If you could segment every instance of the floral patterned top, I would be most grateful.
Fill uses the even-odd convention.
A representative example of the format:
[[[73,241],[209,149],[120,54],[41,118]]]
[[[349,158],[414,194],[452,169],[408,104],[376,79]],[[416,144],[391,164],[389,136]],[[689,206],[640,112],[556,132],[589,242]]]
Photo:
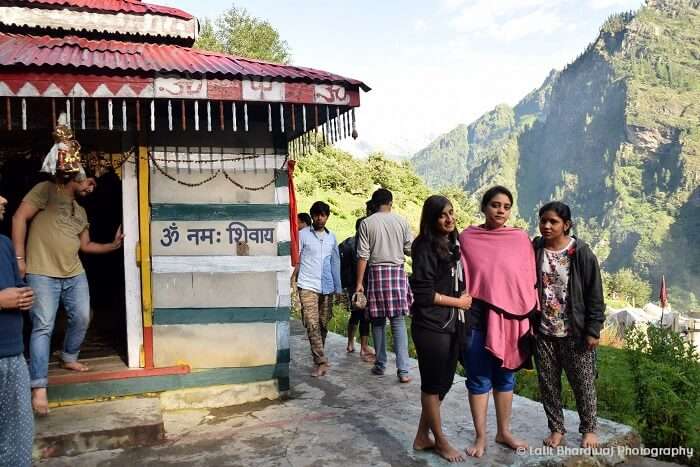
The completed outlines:
[[[566,312],[566,308],[570,265],[570,257],[568,253],[576,241],[573,237],[570,242],[564,249],[557,251],[552,251],[545,248],[542,261],[542,280],[544,295],[544,302],[542,306],[542,316],[540,330],[544,334],[555,337],[565,337],[571,335],[571,327],[570,318]]]

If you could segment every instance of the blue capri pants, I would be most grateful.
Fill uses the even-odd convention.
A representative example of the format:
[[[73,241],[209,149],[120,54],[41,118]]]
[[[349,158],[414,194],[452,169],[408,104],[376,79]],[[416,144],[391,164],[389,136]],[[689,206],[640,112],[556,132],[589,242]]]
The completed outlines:
[[[515,372],[502,368],[500,360],[494,357],[489,351],[485,349],[485,335],[483,331],[479,329],[468,329],[466,333],[464,349],[462,359],[465,369],[467,377],[466,384],[469,394],[474,395],[486,394],[492,389],[497,392],[509,392],[513,391],[515,383]]]

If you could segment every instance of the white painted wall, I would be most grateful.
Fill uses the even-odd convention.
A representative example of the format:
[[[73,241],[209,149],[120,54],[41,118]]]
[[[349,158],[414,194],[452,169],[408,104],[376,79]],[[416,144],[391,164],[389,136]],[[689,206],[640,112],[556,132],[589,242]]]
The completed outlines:
[[[140,364],[140,352],[143,341],[143,325],[140,270],[136,262],[136,247],[139,240],[139,225],[138,212],[138,183],[135,164],[125,163],[122,167],[122,200],[124,217],[123,222],[124,243],[123,241],[125,279],[126,311],[128,363],[129,368],[138,368]]]

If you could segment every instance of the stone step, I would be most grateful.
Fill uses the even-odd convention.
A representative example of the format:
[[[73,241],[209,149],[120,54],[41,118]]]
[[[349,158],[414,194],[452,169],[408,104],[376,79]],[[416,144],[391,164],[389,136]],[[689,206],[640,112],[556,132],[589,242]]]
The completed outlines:
[[[131,398],[125,399],[55,408],[45,417],[36,417],[34,449],[33,455],[35,459],[63,456],[74,456],[88,452],[157,444],[164,439],[164,427],[159,398]]]

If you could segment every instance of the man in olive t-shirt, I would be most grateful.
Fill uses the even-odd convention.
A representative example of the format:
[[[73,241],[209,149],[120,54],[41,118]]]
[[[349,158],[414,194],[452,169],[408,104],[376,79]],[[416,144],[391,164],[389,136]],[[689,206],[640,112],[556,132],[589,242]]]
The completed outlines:
[[[90,240],[86,211],[76,202],[76,196],[85,196],[92,191],[94,181],[87,179],[83,173],[77,173],[66,183],[43,182],[36,185],[24,198],[13,218],[13,240],[20,272],[34,291],[35,299],[31,312],[32,320],[32,332],[30,340],[30,373],[32,392],[32,404],[36,413],[45,414],[49,411],[46,393],[51,337],[59,304],[63,303],[68,318],[66,334],[60,359],[64,368],[76,371],[87,371],[88,367],[78,362],[79,351],[89,325],[90,303],[88,284],[78,252],[98,254],[114,251],[121,246],[123,236],[119,227],[113,242],[106,244],[95,243]],[[27,226],[30,221],[29,233],[27,238]]]

